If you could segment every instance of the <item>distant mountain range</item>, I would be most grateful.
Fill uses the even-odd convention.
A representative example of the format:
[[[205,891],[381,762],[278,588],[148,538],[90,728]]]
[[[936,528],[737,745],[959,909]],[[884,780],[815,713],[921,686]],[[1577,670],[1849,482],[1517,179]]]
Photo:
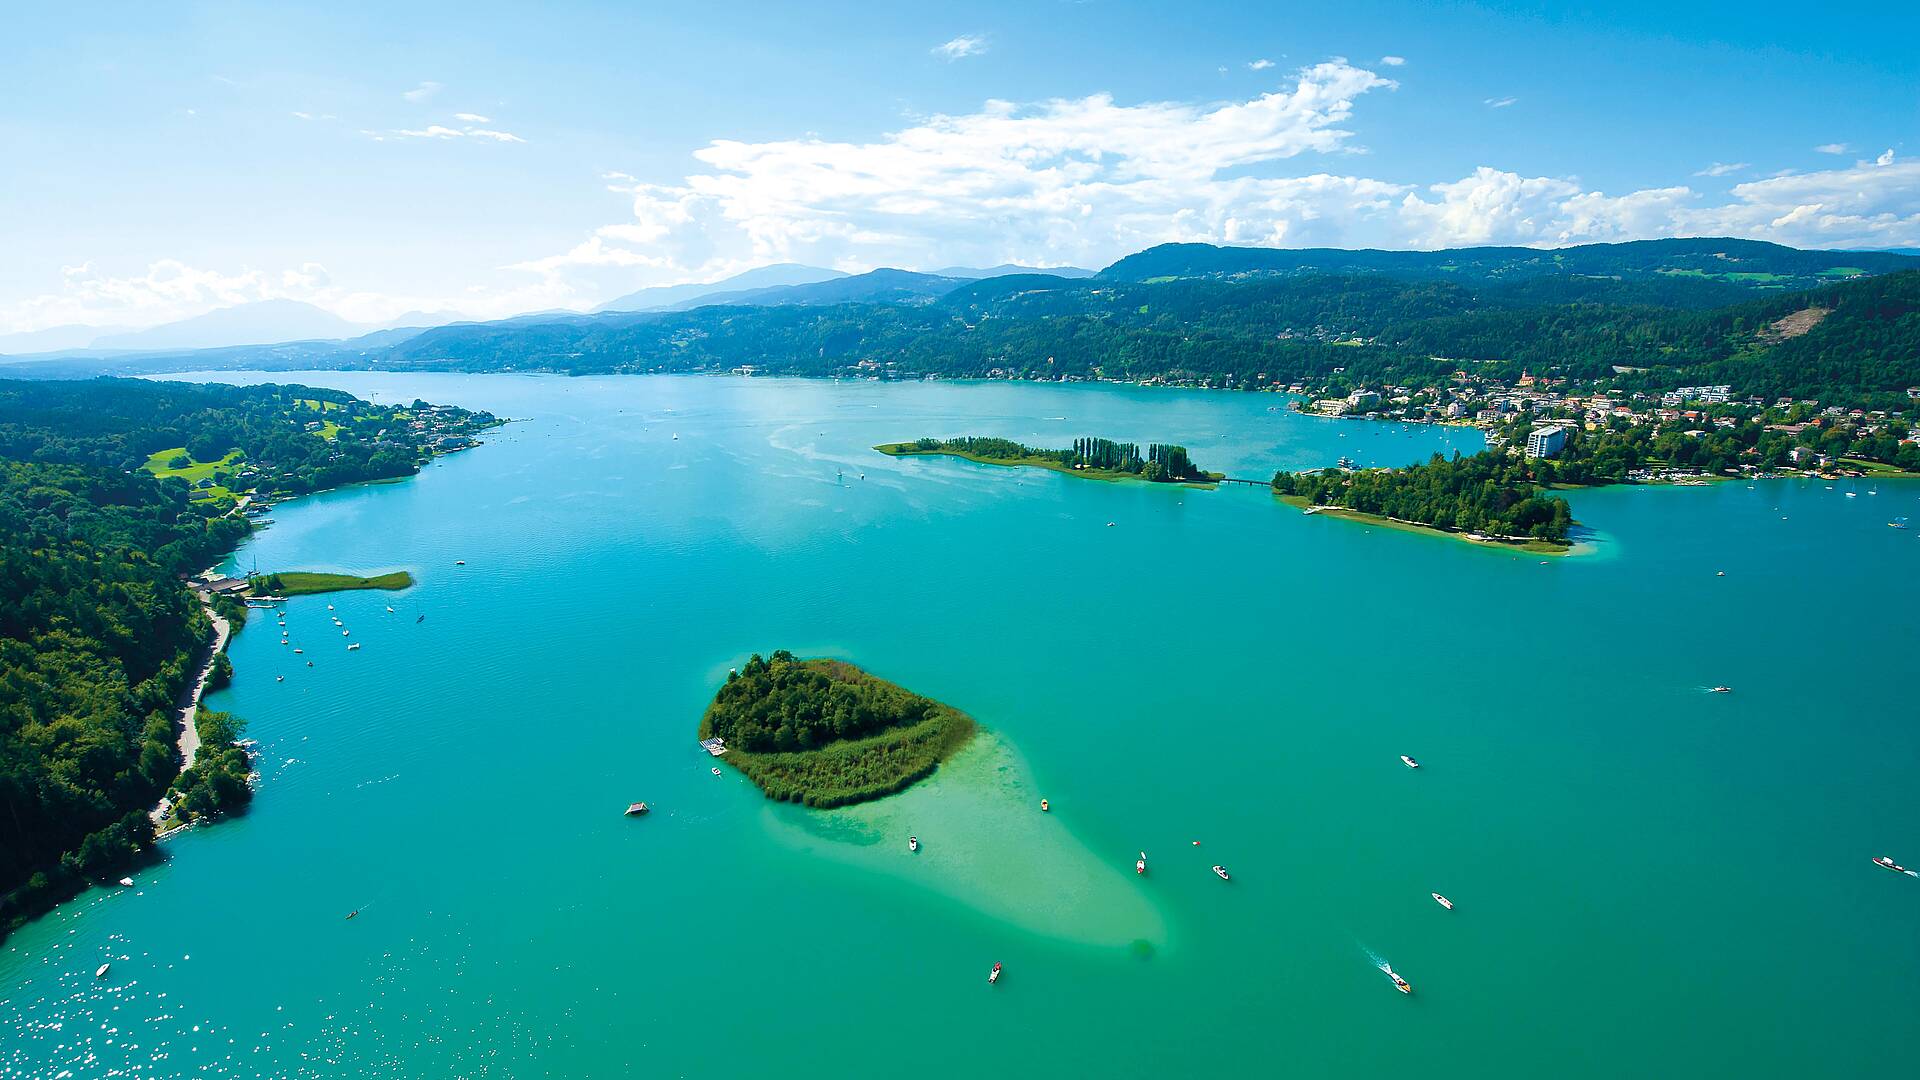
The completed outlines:
[[[805,285],[845,276],[841,271],[790,263],[780,263],[760,267],[709,283],[685,284],[642,289],[599,305],[595,312],[633,312],[671,309],[706,297],[789,286]]]
[[[1374,273],[1453,280],[1511,280],[1565,275],[1622,278],[1645,276],[1691,277],[1753,287],[1806,287],[1851,276],[1884,273],[1920,265],[1912,256],[1898,252],[1824,251],[1801,250],[1764,242],[1726,238],[1687,238],[1586,245],[1554,249],[1487,247],[1417,251],[1216,247],[1208,244],[1165,244],[1125,257],[1102,271],[1100,278],[1122,281],[1308,273]]]
[[[1920,383],[1920,343],[1910,298],[1920,258],[1897,252],[1806,251],[1739,239],[1697,238],[1547,249],[1490,247],[1427,251],[1239,248],[1170,243],[1128,256],[1103,270],[952,267],[938,274],[887,268],[856,275],[786,263],[699,285],[643,290],[616,301],[647,309],[537,313],[491,322],[372,332],[302,305],[227,310],[139,335],[114,335],[126,352],[75,354],[46,366],[51,373],[238,367],[360,367],[569,372],[756,370],[797,374],[908,372],[963,376],[1011,372],[1038,377],[1309,378],[1327,370],[1386,372],[1443,356],[1580,372],[1696,365],[1696,377],[1731,381],[1755,323],[1846,300],[1845,316],[1876,296],[1887,317],[1836,316],[1796,345],[1770,347],[1766,387],[1791,395],[1813,388],[1862,396]],[[189,343],[284,334],[293,327],[334,338],[197,350]],[[1789,363],[1817,349],[1821,363],[1844,363],[1853,374],[1796,382]],[[1868,289],[1884,276],[1889,292]]]
[[[0,336],[0,355],[19,356],[56,352],[123,353],[135,354],[297,342],[347,340],[382,334],[388,345],[405,333],[462,321],[458,313],[413,311],[382,324],[356,324],[310,303],[285,299],[273,299],[220,308],[195,317],[132,331],[120,331],[80,325],[68,325],[26,333]]]
[[[929,273],[885,268],[856,276],[830,269],[787,263],[764,266],[712,282],[642,289],[598,306],[595,313],[620,312],[679,311],[717,304],[762,306],[851,302],[905,302],[939,296],[967,281],[1017,274],[1040,273],[1066,278],[1090,278],[1097,272],[1073,267],[1038,269],[1008,263],[988,268],[952,267]]]

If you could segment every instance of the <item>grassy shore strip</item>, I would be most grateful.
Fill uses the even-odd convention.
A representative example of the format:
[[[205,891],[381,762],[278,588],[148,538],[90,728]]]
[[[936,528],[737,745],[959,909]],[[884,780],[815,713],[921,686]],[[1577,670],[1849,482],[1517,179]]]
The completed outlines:
[[[1216,482],[1195,480],[1172,482],[1149,481],[1140,475],[1117,470],[1071,467],[1053,459],[1032,457],[1014,459],[989,457],[948,449],[922,450],[910,442],[876,445],[874,449],[889,456],[949,456],[982,464],[1007,467],[1031,467],[1049,470],[1072,476],[1112,482],[1159,483],[1169,487],[1176,483],[1185,486],[1212,490],[1218,486]],[[1220,473],[1208,473],[1216,481],[1225,475]]]
[[[283,572],[261,575],[252,579],[252,591],[256,593],[288,596],[370,589],[395,591],[410,588],[415,582],[408,571],[395,571],[389,573],[368,577],[332,573],[310,572]]]
[[[1289,495],[1276,495],[1277,500],[1312,514],[1333,516],[1395,530],[1448,538],[1485,547],[1558,556],[1574,554],[1574,545],[1537,540],[1514,540],[1491,537],[1476,537],[1460,531],[1442,529],[1437,527],[1334,506],[1315,506],[1304,497]]]
[[[935,713],[919,723],[885,730],[864,738],[836,741],[814,750],[757,752],[730,747],[721,760],[740,770],[770,798],[818,808],[830,808],[873,800],[897,793],[929,775],[971,740],[979,726],[966,714],[937,700]],[[838,682],[871,684],[907,695],[911,692],[842,661],[815,659],[801,662]],[[704,739],[712,736],[711,705],[698,733]]]

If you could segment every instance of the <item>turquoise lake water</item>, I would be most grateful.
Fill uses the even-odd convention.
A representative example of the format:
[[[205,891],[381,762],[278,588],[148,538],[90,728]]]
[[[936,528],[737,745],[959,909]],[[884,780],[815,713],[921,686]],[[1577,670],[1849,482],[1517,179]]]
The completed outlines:
[[[423,397],[523,418],[405,482],[363,486],[283,505],[237,560],[263,569],[412,570],[413,590],[299,598],[287,604],[288,648],[262,613],[232,643],[236,682],[210,702],[249,720],[264,780],[249,815],[172,839],[135,889],[91,892],[0,946],[0,1076],[492,1076],[1249,1075],[1476,1077],[1851,1076],[1905,1068],[1920,1021],[1920,882],[1869,865],[1877,853],[1920,866],[1920,730],[1913,713],[1920,532],[1885,525],[1920,510],[1920,483],[1783,481],[1573,493],[1594,552],[1551,560],[1299,514],[1258,489],[1125,486],[942,459],[886,459],[869,446],[923,435],[992,434],[1057,446],[1083,435],[1185,443],[1202,466],[1250,478],[1336,460],[1393,465],[1480,444],[1477,432],[1320,420],[1279,412],[1271,395],[1010,384],[883,384],[734,379],[220,373],[222,381],[304,381],[395,401]],[[731,665],[778,647],[843,658],[972,713],[990,733],[926,784],[883,802],[829,814],[772,804],[693,745],[698,716]],[[1376,960],[1406,974],[1416,993],[1396,994]]]

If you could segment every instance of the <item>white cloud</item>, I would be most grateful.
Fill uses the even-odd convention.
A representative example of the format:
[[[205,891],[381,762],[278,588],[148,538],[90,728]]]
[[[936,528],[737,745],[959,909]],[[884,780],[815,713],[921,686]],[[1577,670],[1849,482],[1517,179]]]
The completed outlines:
[[[402,97],[409,102],[416,103],[422,103],[437,95],[443,87],[441,83],[430,81],[422,81],[414,89],[403,92]]]
[[[391,132],[392,136],[404,138],[448,139],[457,138],[464,136],[462,131],[439,125],[431,125],[424,129],[402,129]]]
[[[1576,179],[1482,167],[1457,180],[1418,185],[1285,165],[1306,155],[1347,155],[1359,149],[1347,126],[1360,99],[1395,82],[1337,60],[1305,69],[1277,92],[1218,104],[1120,103],[1105,95],[1024,105],[992,100],[968,114],[934,116],[868,142],[716,140],[693,153],[700,167],[674,183],[611,182],[633,205],[630,219],[598,230],[567,250],[514,265],[545,278],[620,287],[699,279],[771,261],[801,261],[848,270],[1012,261],[1099,265],[1152,244],[1175,241],[1282,246],[1438,247],[1496,243],[1545,246],[1683,235],[1739,235],[1805,246],[1894,246],[1920,243],[1920,167],[1897,161],[1740,183],[1715,201],[1682,184],[1614,193],[1589,189]],[[1748,163],[1714,163],[1703,175],[1728,176]]]
[[[451,140],[469,138],[502,143],[526,143],[525,139],[513,133],[500,130],[481,128],[469,125],[459,128],[438,124],[433,124],[421,129],[362,130],[361,134],[377,142],[417,139],[438,140]],[[456,121],[472,114],[455,114]]]
[[[1514,97],[1485,98],[1483,104],[1491,108],[1505,108],[1514,105],[1518,99]]]
[[[1882,153],[1875,161],[1875,165],[1883,167],[1893,164],[1894,160],[1894,151],[1890,148]]]
[[[800,139],[755,143],[719,139],[693,154],[705,168],[674,184],[634,184],[632,221],[600,230],[568,251],[518,264],[517,268],[547,274],[621,266],[647,269],[663,280],[777,260],[811,261],[854,268],[946,261],[1037,259],[1101,262],[1127,250],[1167,240],[1217,238],[1256,244],[1338,239],[1342,221],[1388,210],[1402,187],[1377,181],[1316,175],[1273,180],[1221,174],[1311,154],[1351,150],[1351,134],[1342,127],[1360,95],[1397,85],[1370,71],[1333,61],[1300,71],[1290,86],[1243,101],[1203,106],[1177,103],[1119,104],[1106,94],[1023,106],[994,100],[971,114],[932,117],[868,143]]]
[[[984,53],[987,49],[988,43],[985,37],[980,35],[961,35],[933,48],[930,52],[951,62],[959,59]]]
[[[1714,162],[1713,164],[1692,174],[1697,177],[1720,177],[1751,168],[1750,163],[1745,162],[1731,163]]]
[[[1269,69],[1275,66],[1274,62],[1269,59],[1262,58],[1249,62],[1246,66],[1249,70],[1258,71]]]
[[[493,122],[487,116],[471,113],[462,112],[454,114],[454,119],[464,122],[480,124],[484,124]]]
[[[1394,67],[1403,66],[1406,62],[1405,58],[1397,55],[1387,55],[1380,58],[1378,62],[1384,66],[1390,66]]]
[[[1813,148],[1815,152],[1832,155],[1843,155],[1851,151],[1848,143],[1837,142],[1818,145]]]
[[[161,259],[135,272],[116,275],[100,272],[92,262],[62,267],[57,288],[0,308],[0,335],[72,324],[118,329],[152,326],[198,315],[213,309],[270,299],[295,299],[328,309],[355,323],[380,324],[406,311],[457,310],[472,318],[498,318],[533,310],[586,306],[586,301],[568,281],[516,279],[509,287],[472,287],[451,296],[371,292],[340,287],[324,265],[309,261],[272,272],[245,268],[233,271],[197,268],[175,259]]]

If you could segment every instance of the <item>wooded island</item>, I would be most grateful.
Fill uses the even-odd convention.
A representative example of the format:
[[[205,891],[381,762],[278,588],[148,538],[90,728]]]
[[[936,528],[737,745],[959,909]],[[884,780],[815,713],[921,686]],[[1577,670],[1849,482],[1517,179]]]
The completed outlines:
[[[1207,473],[1193,464],[1185,447],[1171,444],[1150,443],[1143,457],[1138,444],[1091,437],[1076,439],[1072,449],[1033,448],[1011,440],[994,437],[964,437],[946,440],[925,437],[909,443],[882,444],[874,449],[891,456],[946,455],[988,464],[1039,467],[1095,479],[1116,480],[1129,479],[1153,482],[1210,485],[1222,475]]]
[[[927,776],[971,739],[978,725],[964,713],[867,673],[849,663],[827,659],[800,660],[784,649],[765,658],[755,653],[742,668],[732,671],[703,716],[699,730],[700,739],[722,738],[726,744],[725,758],[774,799],[825,808],[871,800],[897,792]]]

